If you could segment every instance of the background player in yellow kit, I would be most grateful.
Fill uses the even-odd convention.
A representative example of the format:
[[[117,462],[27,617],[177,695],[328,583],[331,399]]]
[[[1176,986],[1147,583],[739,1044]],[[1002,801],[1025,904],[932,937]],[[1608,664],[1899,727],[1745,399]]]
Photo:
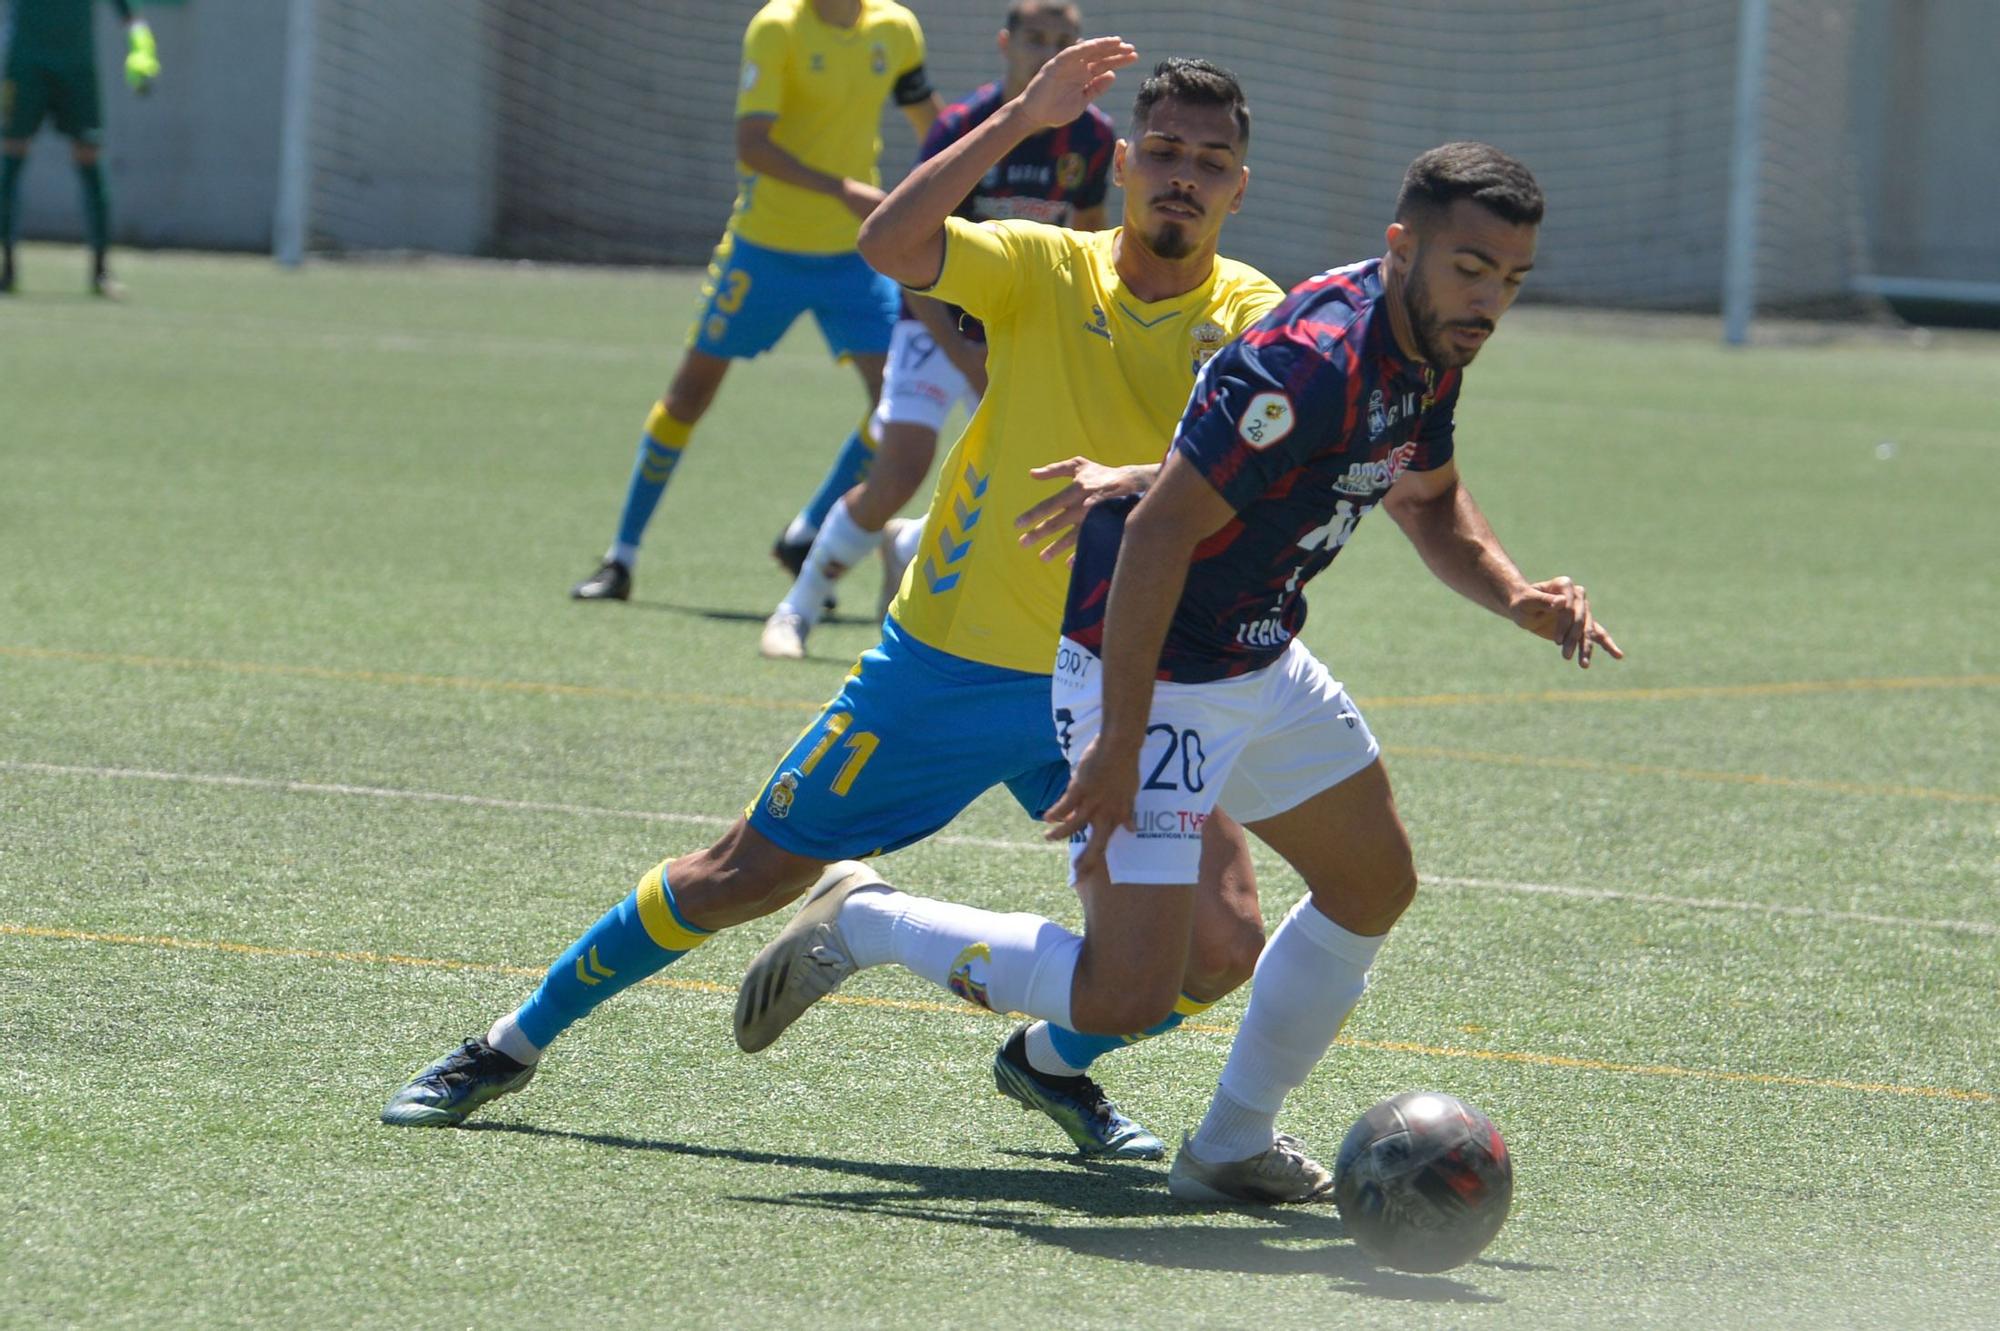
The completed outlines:
[[[858,224],[882,198],[877,171],[880,106],[893,97],[921,139],[941,109],[925,73],[923,35],[912,11],[891,0],[771,0],[753,17],[745,33],[735,124],[740,187],[728,228],[711,261],[705,298],[680,367],[646,422],[615,538],[597,571],[572,588],[576,599],[628,599],[641,537],[699,421],[712,403],[732,360],[753,358],[774,346],[800,315],[810,309],[835,356],[852,360],[864,381],[872,412],[899,307],[898,291],[854,253]],[[871,452],[863,417],[826,484],[825,508],[861,477]]]

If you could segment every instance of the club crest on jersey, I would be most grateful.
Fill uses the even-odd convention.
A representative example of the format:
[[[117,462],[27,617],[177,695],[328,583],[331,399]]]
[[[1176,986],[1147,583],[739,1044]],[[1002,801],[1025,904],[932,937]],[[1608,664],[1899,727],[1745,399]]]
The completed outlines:
[[[1059,158],[1055,172],[1057,182],[1063,190],[1074,190],[1082,184],[1085,178],[1087,166],[1085,158],[1079,153],[1066,153]]]
[[[1290,399],[1282,392],[1262,392],[1253,396],[1243,412],[1239,425],[1239,436],[1254,449],[1261,450],[1279,442],[1291,433],[1297,421]]]
[[[1197,325],[1191,332],[1193,368],[1197,371],[1225,345],[1228,339],[1227,330],[1211,319]]]
[[[773,819],[784,819],[789,815],[795,799],[799,781],[798,773],[787,770],[779,776],[767,796],[766,811]]]
[[[878,41],[871,48],[871,69],[874,74],[881,75],[886,72],[888,60],[885,46]]]

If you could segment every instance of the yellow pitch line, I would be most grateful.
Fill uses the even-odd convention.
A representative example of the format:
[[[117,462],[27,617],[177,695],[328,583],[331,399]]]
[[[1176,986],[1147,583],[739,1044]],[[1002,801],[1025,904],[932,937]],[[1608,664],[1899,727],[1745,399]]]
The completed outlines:
[[[1815,792],[1989,805],[2000,805],[2000,794],[1917,787],[1874,785],[1753,773],[1678,768],[1658,765],[1613,762],[1575,757],[1526,755],[1439,747],[1394,745],[1383,748],[1390,756],[1435,759],[1519,767],[1545,768],[1619,775],[1648,776],[1690,781],[1806,790]]]
[[[1594,1059],[1516,1051],[1467,1049],[1410,1042],[1369,1040],[1342,1035],[1337,1044],[1365,1050],[1628,1075],[1847,1091],[1856,1093],[1923,1097],[1974,1103],[2000,1102],[2000,1095],[1977,1090],[1690,1068],[1659,1064],[1630,1064]],[[531,977],[543,976],[546,969],[365,951],[275,947],[229,941],[91,931],[0,922],[0,936],[71,942],[99,943],[280,959],[315,960]],[[995,1016],[966,1005],[833,994],[820,1001],[847,1006],[960,1016]],[[693,993],[734,996],[735,988],[710,982],[657,976],[639,984]],[[1185,1030],[1233,1037],[1235,1026],[1188,1022]]]
[[[145,669],[184,670],[522,694],[797,711],[818,709],[821,703],[541,681],[509,681],[473,677],[0,645],[0,657],[130,666]],[[1960,676],[1882,678],[1619,689],[1439,693],[1414,695],[1357,695],[1369,709],[1573,703],[1669,701],[2000,687],[2000,675],[1975,674]]]

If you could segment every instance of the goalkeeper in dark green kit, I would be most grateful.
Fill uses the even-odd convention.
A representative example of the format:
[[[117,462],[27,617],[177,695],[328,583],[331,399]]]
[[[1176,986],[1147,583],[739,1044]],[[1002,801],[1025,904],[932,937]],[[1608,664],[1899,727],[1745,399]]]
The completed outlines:
[[[15,251],[20,183],[31,138],[45,119],[52,119],[58,132],[70,138],[81,187],[86,234],[92,254],[91,291],[113,297],[118,291],[108,272],[109,205],[100,160],[102,117],[92,33],[94,0],[11,0],[5,40],[4,81],[0,81],[0,294],[13,291],[16,279]],[[108,0],[124,20],[128,45],[124,75],[135,92],[145,93],[160,70],[153,36],[129,0]]]

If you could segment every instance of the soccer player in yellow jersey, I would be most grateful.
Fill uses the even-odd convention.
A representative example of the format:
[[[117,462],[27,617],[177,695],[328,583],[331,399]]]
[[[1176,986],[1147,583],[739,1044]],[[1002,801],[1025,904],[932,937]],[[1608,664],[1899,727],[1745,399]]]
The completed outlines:
[[[598,570],[573,588],[576,599],[628,599],[641,537],[699,420],[711,404],[732,360],[754,358],[773,347],[802,313],[811,310],[834,356],[852,361],[864,382],[872,412],[898,311],[899,292],[854,253],[858,224],[883,197],[878,184],[880,106],[890,97],[904,110],[921,141],[942,108],[925,72],[923,37],[914,13],[892,0],[770,0],[752,18],[745,34],[734,128],[741,185],[727,229],[712,258],[704,298],[679,369],[647,420],[615,538]],[[816,499],[807,508],[813,527],[865,470],[872,448],[864,416]]]
[[[876,266],[984,320],[990,382],[971,423],[946,460],[918,554],[875,646],[784,758],[743,817],[711,847],[664,862],[564,952],[526,1003],[416,1076],[383,1110],[386,1123],[455,1124],[482,1103],[525,1084],[547,1044],[605,998],[669,964],[719,929],[773,913],[813,884],[814,910],[881,880],[851,858],[895,850],[935,833],[984,790],[1001,783],[1037,819],[1062,795],[1069,773],[1049,718],[1051,673],[1068,575],[1059,555],[1088,505],[1144,488],[1204,360],[1275,305],[1280,291],[1257,271],[1215,254],[1220,231],[1246,190],[1249,114],[1236,79],[1204,61],[1165,61],[1143,85],[1113,168],[1126,193],[1122,228],[1089,234],[1022,220],[971,223],[951,215],[978,179],[1029,134],[1073,121],[1136,54],[1117,37],[1070,46],[986,122],[919,167],[870,220],[864,246]],[[1170,1028],[1248,979],[1263,938],[1243,831],[1221,814],[1206,822],[1195,941],[1175,1014],[1148,1030],[1093,1037],[1039,1023],[1013,1032],[994,1060],[999,1089],[1056,1120],[1086,1155],[1161,1159],[1165,1145],[1115,1107],[1085,1070],[1098,1054]],[[822,949],[759,998],[802,1008],[853,969],[854,957]],[[989,987],[982,944],[936,959],[958,994],[1001,1012],[1020,1005],[1020,995]],[[739,1040],[754,1048],[758,1014],[739,1012]]]

